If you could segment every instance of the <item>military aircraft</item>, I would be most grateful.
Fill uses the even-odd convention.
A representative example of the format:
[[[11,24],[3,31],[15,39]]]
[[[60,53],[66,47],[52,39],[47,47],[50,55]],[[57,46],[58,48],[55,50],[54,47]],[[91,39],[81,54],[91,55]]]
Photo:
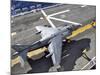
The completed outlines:
[[[42,13],[44,17],[48,22],[51,26],[52,27],[42,26],[38,26],[34,27],[36,28],[38,32],[35,34],[40,34],[42,38],[39,40],[33,43],[33,44],[26,48],[22,50],[17,52],[16,54],[18,54],[20,58],[20,62],[22,67],[24,67],[24,62],[26,61],[27,57],[27,52],[29,52],[29,50],[34,49],[35,49],[48,45],[48,48],[49,54],[45,56],[47,57],[50,57],[51,56],[53,64],[56,69],[59,69],[61,67],[60,64],[61,60],[62,46],[62,41],[66,39],[66,37],[72,34],[73,28],[76,28],[74,27],[78,28],[78,27],[82,25],[78,23],[62,26],[58,27],[57,27],[54,25],[50,19],[49,15],[48,17],[47,14],[43,11],[45,10],[41,10]],[[71,23],[73,23],[72,21]]]

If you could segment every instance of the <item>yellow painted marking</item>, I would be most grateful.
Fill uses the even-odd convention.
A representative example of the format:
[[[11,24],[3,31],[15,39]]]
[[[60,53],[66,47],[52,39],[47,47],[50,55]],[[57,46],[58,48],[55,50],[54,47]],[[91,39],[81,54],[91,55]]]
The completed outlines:
[[[18,57],[12,60],[11,59],[11,64],[12,68],[15,64],[19,63],[19,55]]]
[[[38,55],[42,53],[48,49],[45,47],[35,50],[32,51],[27,53],[27,55],[29,58],[33,57],[33,58]],[[17,64],[19,63],[19,56],[15,58],[16,59],[11,60],[11,65],[12,67]]]
[[[71,36],[67,37],[67,39],[71,39],[72,37],[74,37],[80,34],[81,33],[89,29],[96,25],[96,23],[95,22],[93,22],[90,24],[84,26],[84,27],[82,27],[72,32],[72,35]],[[91,24],[92,24],[92,25]]]
[[[73,31],[71,36],[67,37],[67,39],[71,39],[71,38],[76,36],[81,33],[93,27],[94,26],[96,26],[96,22],[92,22],[91,24],[85,25],[85,26],[78,29],[74,31]],[[47,50],[47,49],[48,48],[44,47],[30,52],[28,52],[27,56],[30,58],[40,54]],[[11,66],[13,66],[19,63],[19,57],[16,58],[12,60],[11,61]]]
[[[42,53],[43,52],[47,50],[47,49],[48,48],[44,47],[30,52],[29,51],[27,55],[30,59],[32,56],[35,56]]]

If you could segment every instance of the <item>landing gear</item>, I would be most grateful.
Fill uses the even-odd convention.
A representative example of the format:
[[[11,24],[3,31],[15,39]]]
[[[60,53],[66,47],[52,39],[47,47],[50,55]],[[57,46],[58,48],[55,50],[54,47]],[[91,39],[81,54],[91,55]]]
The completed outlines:
[[[75,40],[68,39],[64,39],[66,40],[63,40],[63,46],[66,44],[70,44],[76,42]]]
[[[64,71],[64,67],[63,66],[59,68],[56,70],[59,72]]]
[[[64,68],[62,66],[58,65],[59,66],[54,66],[49,69],[49,72],[59,72],[64,71]]]
[[[73,40],[69,39],[65,39],[64,38],[63,43],[69,43]]]

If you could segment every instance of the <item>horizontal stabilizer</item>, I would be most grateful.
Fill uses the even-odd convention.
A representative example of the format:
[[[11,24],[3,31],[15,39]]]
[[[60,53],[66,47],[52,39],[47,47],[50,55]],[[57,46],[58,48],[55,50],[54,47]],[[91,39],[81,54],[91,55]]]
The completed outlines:
[[[20,52],[29,47],[31,45],[13,45],[10,47],[16,51],[16,52]]]

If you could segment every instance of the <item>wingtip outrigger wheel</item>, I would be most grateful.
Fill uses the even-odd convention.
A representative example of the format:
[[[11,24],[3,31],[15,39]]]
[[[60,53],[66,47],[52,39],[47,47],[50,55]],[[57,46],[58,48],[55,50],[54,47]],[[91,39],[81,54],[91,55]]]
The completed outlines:
[[[61,65],[58,65],[54,66],[49,69],[49,72],[59,72],[64,71],[64,69]]]

